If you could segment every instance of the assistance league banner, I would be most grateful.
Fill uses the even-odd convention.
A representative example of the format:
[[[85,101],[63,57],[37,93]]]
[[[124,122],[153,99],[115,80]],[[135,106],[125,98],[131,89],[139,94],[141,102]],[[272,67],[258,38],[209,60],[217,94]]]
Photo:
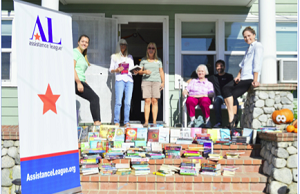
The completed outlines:
[[[70,15],[56,11],[43,8],[39,6],[15,0],[14,2],[15,18],[14,22],[15,28],[14,34],[16,38],[15,48],[16,54],[16,60],[18,71],[18,100],[19,122],[21,173],[22,194],[74,193],[81,190],[80,181],[78,144],[75,100],[74,71],[72,33],[72,20]]]

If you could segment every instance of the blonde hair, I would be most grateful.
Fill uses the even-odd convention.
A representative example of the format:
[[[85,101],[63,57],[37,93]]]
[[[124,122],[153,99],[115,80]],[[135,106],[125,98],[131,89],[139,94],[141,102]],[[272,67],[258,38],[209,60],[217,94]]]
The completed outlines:
[[[88,64],[89,67],[90,65],[90,64],[87,57],[87,49],[86,49],[82,52],[82,56],[83,55],[85,59]],[[78,40],[79,43],[80,41],[83,37],[84,37],[88,39],[89,42],[90,40],[90,38],[86,35],[81,35]]]
[[[146,55],[147,60],[150,58],[148,52],[148,48],[151,44],[152,45],[155,47],[155,51],[154,58],[155,60],[159,60],[158,56],[157,55],[157,47],[155,43],[154,42],[150,42],[147,46]]]
[[[207,66],[205,64],[201,64],[196,68],[195,72],[198,73],[198,69],[201,67],[204,67],[205,71],[205,75],[208,75],[209,74]]]

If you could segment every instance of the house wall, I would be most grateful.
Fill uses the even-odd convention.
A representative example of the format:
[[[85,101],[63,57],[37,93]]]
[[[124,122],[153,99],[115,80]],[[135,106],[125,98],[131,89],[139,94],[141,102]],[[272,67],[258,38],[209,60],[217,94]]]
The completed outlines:
[[[60,2],[59,9],[61,11],[71,13],[105,13],[105,16],[109,18],[113,15],[164,15],[169,16],[169,82],[169,95],[171,111],[170,116],[170,124],[172,125],[178,121],[178,107],[179,91],[174,89],[175,82],[174,81],[175,67],[174,63],[175,59],[175,42],[174,38],[175,34],[174,27],[175,29],[175,14],[179,13],[194,14],[241,14],[246,15],[249,13],[258,14],[258,4],[256,1],[251,8],[234,6],[215,6],[183,5],[127,5],[105,4],[91,4],[85,5],[81,4],[77,5],[62,5]],[[2,125],[18,125],[17,96],[17,88],[2,88]],[[297,0],[276,0],[276,9],[277,15],[297,15]],[[2,0],[2,10],[13,10],[13,0]],[[30,2],[40,5],[42,1],[32,0]]]

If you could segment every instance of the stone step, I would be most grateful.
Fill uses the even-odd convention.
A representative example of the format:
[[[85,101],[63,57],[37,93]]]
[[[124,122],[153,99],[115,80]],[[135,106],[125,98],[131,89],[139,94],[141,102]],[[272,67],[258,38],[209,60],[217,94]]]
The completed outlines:
[[[262,158],[252,158],[243,156],[237,159],[223,159],[219,161],[222,167],[227,166],[231,166],[233,165],[239,168],[236,172],[262,172],[262,165],[263,161]],[[186,159],[182,158],[180,159],[154,159],[149,160],[149,164],[151,173],[159,170],[162,164],[171,165],[178,167],[180,166],[181,162],[190,162],[193,160],[191,159]],[[111,163],[109,162],[116,163],[130,163],[130,159],[119,159],[113,160],[101,159],[101,163]],[[201,163],[211,163],[211,161],[206,159],[201,159]]]
[[[87,176],[81,176],[81,182],[83,193],[91,194],[94,193],[129,193],[127,194],[136,193],[163,193],[167,194],[176,193],[176,194],[183,193],[197,193],[198,191],[203,192],[239,192],[263,193],[266,188],[267,177],[259,173],[243,173],[237,172],[233,177],[225,176],[210,176],[206,175],[192,176],[182,176],[176,173],[174,176],[166,177],[158,176],[151,174],[144,176],[127,175],[125,176],[114,175],[110,176],[93,175]]]

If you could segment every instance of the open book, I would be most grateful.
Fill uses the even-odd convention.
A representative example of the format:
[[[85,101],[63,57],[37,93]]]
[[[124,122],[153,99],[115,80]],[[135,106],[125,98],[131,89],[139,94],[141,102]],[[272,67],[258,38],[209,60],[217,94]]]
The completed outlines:
[[[134,71],[137,70],[138,71],[142,69],[139,65],[135,65],[135,66],[129,69],[129,70],[133,75],[134,73]]]

